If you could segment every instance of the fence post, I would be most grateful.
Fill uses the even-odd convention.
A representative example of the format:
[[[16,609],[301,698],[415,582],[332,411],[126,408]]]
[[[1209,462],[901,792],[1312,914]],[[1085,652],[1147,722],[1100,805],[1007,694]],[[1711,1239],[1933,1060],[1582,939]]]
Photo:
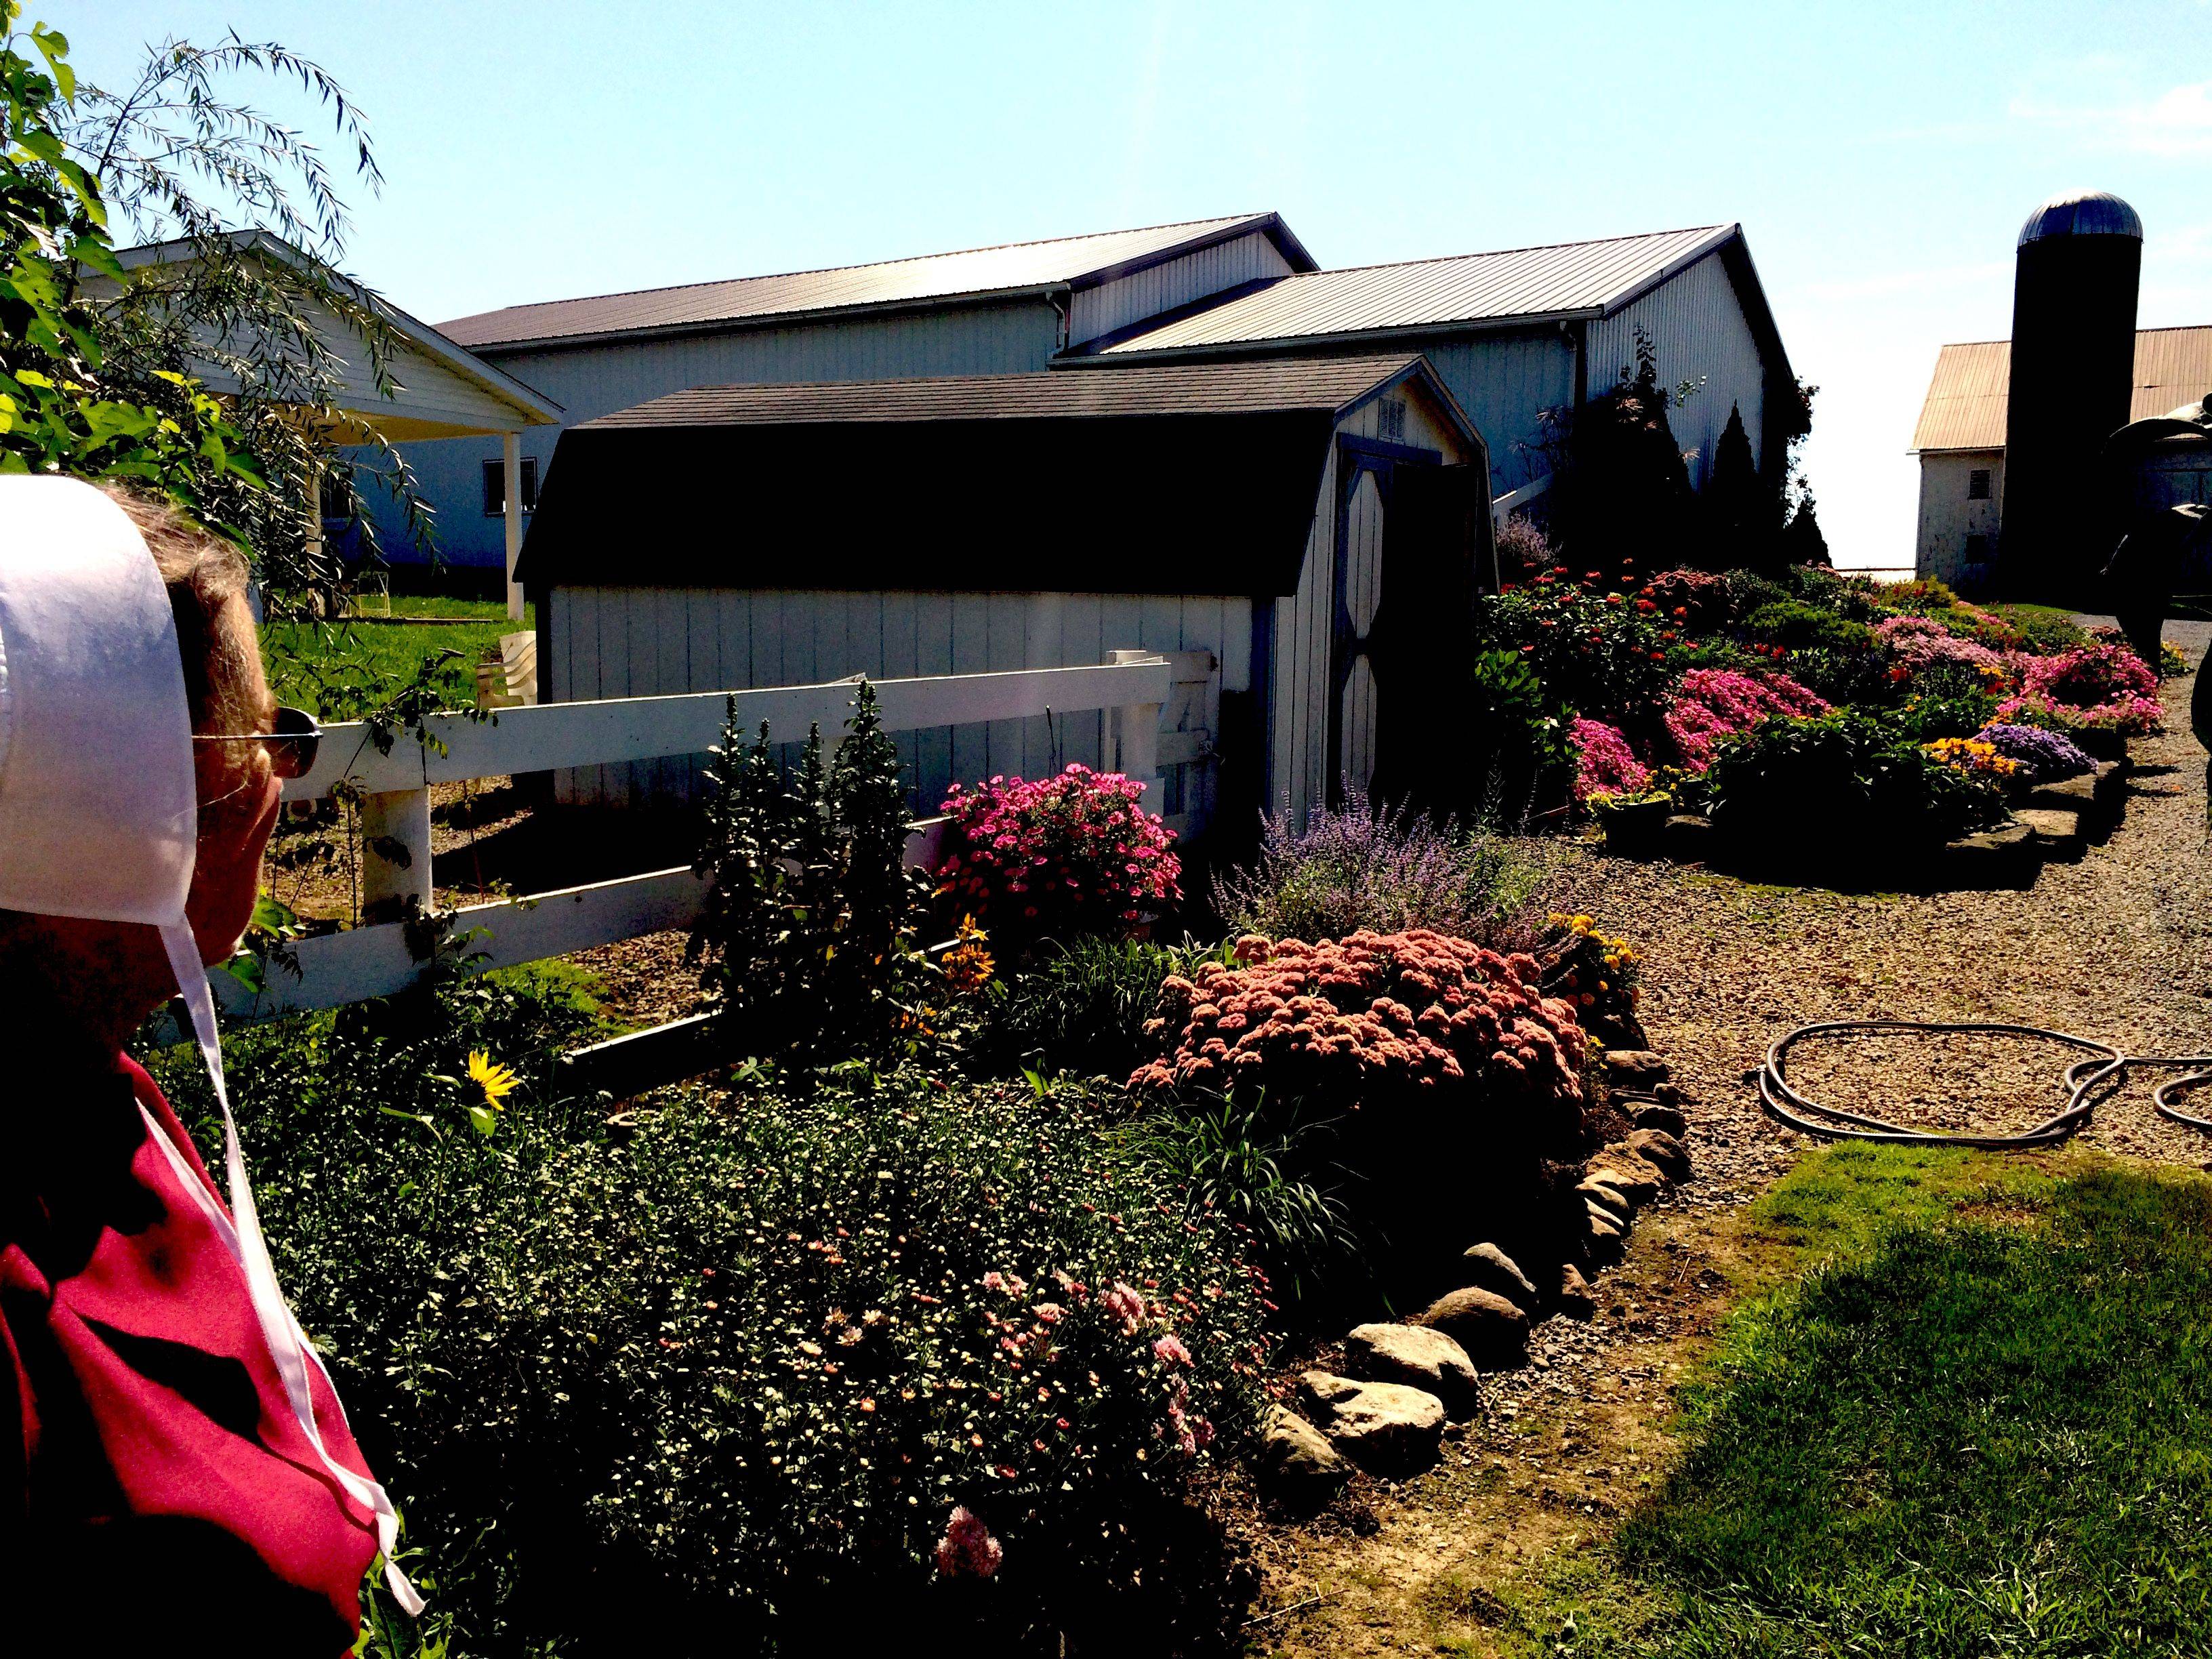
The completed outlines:
[[[433,908],[430,793],[428,787],[397,793],[365,794],[362,799],[361,825],[362,842],[362,921],[366,922],[400,920],[416,906],[426,912]]]
[[[1112,769],[1143,787],[1142,805],[1149,811],[1158,812],[1164,801],[1158,770],[1157,756],[1161,706],[1159,702],[1123,704],[1111,710]],[[1115,649],[1109,661],[1117,664],[1158,659],[1158,653],[1143,649]]]

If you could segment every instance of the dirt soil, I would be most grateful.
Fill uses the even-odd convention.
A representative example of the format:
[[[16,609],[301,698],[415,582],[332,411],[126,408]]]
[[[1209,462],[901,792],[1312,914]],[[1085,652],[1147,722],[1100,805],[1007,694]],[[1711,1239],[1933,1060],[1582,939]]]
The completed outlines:
[[[1337,1507],[1307,1526],[1244,1525],[1267,1586],[1246,1632],[1255,1651],[1292,1656],[1493,1651],[1504,1596],[1553,1553],[1599,1533],[1656,1484],[1675,1448],[1665,1428],[1677,1379],[1708,1342],[1758,1244],[1732,1213],[1784,1173],[1808,1143],[1765,1118],[1747,1076],[1775,1037],[1812,1020],[1884,1018],[2005,1021],[2064,1030],[2136,1053],[2179,1054],[2212,1050],[2212,860],[2208,846],[2203,753],[2187,733],[2191,678],[2166,686],[2171,732],[2138,743],[2123,823],[2075,863],[2048,865],[2027,890],[1865,896],[1753,885],[1689,866],[1631,862],[1553,846],[1546,897],[1635,941],[1644,954],[1644,1024],[1688,1095],[1693,1178],[1640,1218],[1624,1262],[1596,1279],[1599,1314],[1587,1326],[1556,1316],[1536,1327],[1527,1369],[1485,1377],[1486,1407],[1429,1474],[1402,1484],[1359,1479]],[[1791,1080],[1805,1095],[1931,1127],[2019,1128],[2057,1109],[2067,1052],[2047,1043],[1887,1037],[1835,1042],[1794,1052]],[[2212,1140],[2156,1116],[2148,1099],[2153,1079],[2133,1080],[2100,1104],[2082,1139],[2116,1152],[2212,1168]],[[2203,624],[2169,627],[2193,661],[2205,651]]]

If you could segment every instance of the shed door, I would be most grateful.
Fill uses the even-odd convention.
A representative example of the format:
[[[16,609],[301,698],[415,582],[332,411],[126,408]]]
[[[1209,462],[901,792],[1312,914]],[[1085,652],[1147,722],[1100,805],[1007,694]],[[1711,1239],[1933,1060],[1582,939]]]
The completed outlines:
[[[1430,793],[1424,736],[1449,717],[1446,672],[1468,649],[1471,558],[1462,516],[1468,468],[1443,466],[1436,453],[1344,439],[1340,453],[1328,749],[1329,799],[1339,805],[1346,793],[1376,793],[1393,801]]]

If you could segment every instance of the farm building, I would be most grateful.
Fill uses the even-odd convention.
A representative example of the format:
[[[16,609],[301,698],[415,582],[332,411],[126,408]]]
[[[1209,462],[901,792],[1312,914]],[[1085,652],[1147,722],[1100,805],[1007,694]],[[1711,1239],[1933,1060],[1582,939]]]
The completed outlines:
[[[526,546],[520,577],[538,606],[540,677],[552,701],[1097,664],[1121,650],[1164,653],[1178,665],[1176,697],[1161,713],[1161,809],[1194,831],[1220,805],[1285,805],[1297,815],[1333,794],[1336,780],[1401,790],[1419,777],[1439,707],[1426,681],[1464,639],[1472,583],[1493,564],[1485,443],[1425,359],[1401,354],[781,385],[737,384],[681,392],[577,425],[563,434]],[[902,737],[919,804],[933,805],[951,781],[1115,763],[1109,733],[1095,714],[946,727]],[[623,803],[690,793],[694,762],[563,774],[564,799]],[[685,487],[640,489],[641,478],[690,480]]]
[[[525,471],[522,434],[532,428],[556,429],[565,413],[558,404],[392,303],[366,292],[294,246],[265,231],[233,232],[228,239],[237,252],[266,264],[278,282],[290,283],[302,318],[315,326],[334,378],[328,411],[349,425],[337,434],[341,441],[368,424],[391,442],[434,454],[459,441],[487,450],[482,469],[485,515],[476,527],[495,550],[489,563],[511,562],[522,538]],[[127,281],[190,285],[201,257],[190,240],[177,240],[118,250],[116,257]],[[219,394],[234,394],[240,389],[222,343],[209,341],[209,353],[191,364],[195,375]],[[383,325],[388,360],[380,365],[358,317],[343,317],[320,297],[319,283],[374,315]],[[388,548],[404,557],[411,545],[404,524],[386,525]],[[95,275],[86,280],[86,293],[96,301],[114,291],[112,280]],[[320,514],[303,500],[313,536],[322,532]]]
[[[2199,404],[2212,389],[2212,326],[2137,329],[2136,313],[2144,228],[2132,207],[2110,193],[2084,190],[2053,197],[2030,213],[2017,240],[2012,337],[1942,346],[1911,446],[1922,465],[1916,571],[1976,592],[2080,600],[2123,534],[2142,513],[2212,499],[2212,476],[2202,441],[2165,443],[2125,457],[2110,441],[2119,428]]]
[[[1674,422],[1700,485],[1732,407],[1741,410],[1761,467],[1778,467],[1795,395],[1791,372],[1740,227],[1733,224],[1323,272],[1279,215],[1265,212],[809,272],[511,307],[442,324],[451,338],[562,404],[570,424],[699,386],[1030,373],[1057,367],[1419,352],[1486,438],[1502,509],[1534,501],[1544,489],[1546,411],[1574,406],[1633,366],[1638,334],[1650,340],[1662,382],[1698,386]],[[405,446],[426,498],[438,509],[444,556],[458,564],[496,567],[502,559],[497,447],[463,441]],[[522,438],[522,505],[529,510],[561,428],[538,428]]]
[[[1912,442],[1922,466],[1917,556],[1917,573],[1972,588],[1988,586],[1993,580],[2001,532],[2010,363],[2010,342],[2000,340],[1942,346]],[[2212,393],[2212,325],[2145,329],[2135,334],[2135,363],[2128,420],[2142,420],[2161,415]],[[2160,470],[2169,477],[2158,504],[2212,501],[2212,480],[2199,450],[2168,457]],[[2096,554],[2107,554],[2120,533],[2117,520]]]

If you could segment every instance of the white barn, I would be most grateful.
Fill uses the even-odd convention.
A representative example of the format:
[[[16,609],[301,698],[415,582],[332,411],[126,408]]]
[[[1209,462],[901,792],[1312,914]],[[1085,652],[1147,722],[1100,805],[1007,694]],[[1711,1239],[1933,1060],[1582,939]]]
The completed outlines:
[[[1133,364],[1111,370],[698,388],[582,424],[564,436],[525,551],[521,579],[538,605],[540,675],[552,700],[606,698],[827,681],[1094,665],[1124,649],[1169,653],[1179,665],[1180,696],[1163,712],[1164,810],[1185,830],[1201,829],[1218,805],[1304,811],[1337,786],[1413,787],[1450,715],[1424,683],[1465,635],[1473,584],[1494,565],[1483,441],[1424,358],[1402,355],[1218,365]],[[1099,714],[945,728],[902,738],[919,805],[932,806],[948,784],[1000,774],[1030,775],[1107,758]],[[562,776],[563,799],[621,803],[690,794],[696,763],[657,763]],[[639,489],[643,474],[714,482]]]

